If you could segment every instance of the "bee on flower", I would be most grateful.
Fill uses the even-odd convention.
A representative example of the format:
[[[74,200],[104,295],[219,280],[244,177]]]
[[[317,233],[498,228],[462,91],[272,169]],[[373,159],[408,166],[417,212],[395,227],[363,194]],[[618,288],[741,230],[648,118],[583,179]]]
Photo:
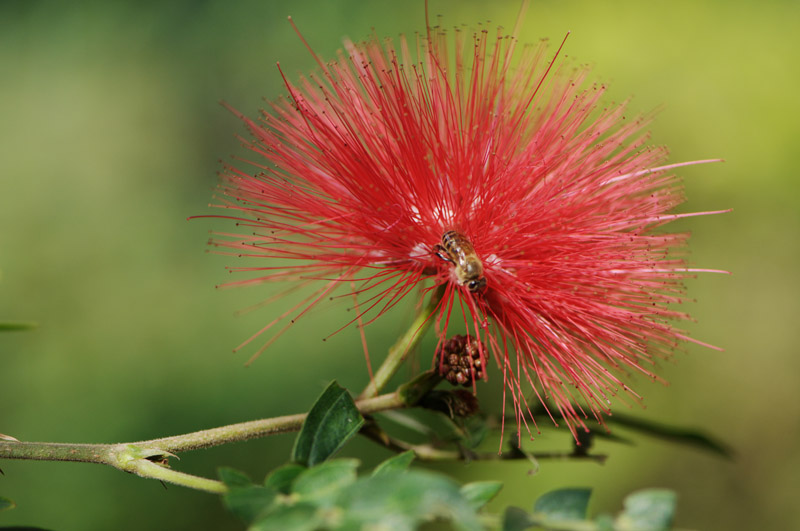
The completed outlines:
[[[326,301],[339,286],[359,299],[357,319],[368,325],[413,292],[442,293],[436,312],[441,345],[450,328],[482,341],[476,355],[484,378],[490,357],[500,370],[520,424],[527,409],[526,397],[532,390],[539,399],[553,404],[574,431],[586,417],[608,413],[611,396],[622,393],[640,399],[623,381],[630,371],[656,378],[652,362],[688,338],[671,323],[686,316],[672,307],[683,298],[682,280],[693,274],[681,254],[688,234],[664,232],[663,226],[676,218],[700,214],[671,213],[683,200],[680,182],[671,170],[689,163],[666,164],[667,150],[647,145],[646,118],[629,118],[624,105],[603,104],[604,86],[587,83],[587,69],[568,65],[561,58],[561,47],[519,46],[515,36],[489,30],[448,32],[431,26],[416,42],[370,39],[359,44],[347,41],[336,59],[327,63],[316,56],[320,72],[294,83],[284,79],[289,97],[271,104],[258,121],[238,114],[249,130],[253,162],[225,169],[222,186],[223,207],[231,210],[242,234],[228,234],[214,241],[237,255],[282,260],[280,267],[268,261],[245,269],[257,275],[238,284],[318,278],[316,292],[256,334]],[[463,308],[463,323],[449,322],[455,304]]]

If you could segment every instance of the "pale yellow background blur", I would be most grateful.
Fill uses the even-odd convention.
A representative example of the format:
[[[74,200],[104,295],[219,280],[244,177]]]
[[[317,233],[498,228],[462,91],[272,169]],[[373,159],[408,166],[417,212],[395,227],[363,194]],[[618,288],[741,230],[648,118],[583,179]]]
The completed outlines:
[[[344,37],[390,36],[424,30],[423,2],[303,1],[291,2],[0,2],[0,319],[38,320],[38,330],[0,335],[0,431],[28,441],[119,442],[175,434],[238,421],[306,410],[329,379],[358,390],[368,379],[357,333],[351,329],[324,343],[320,339],[347,321],[344,305],[330,306],[287,334],[251,367],[242,366],[249,353],[230,354],[233,347],[290,305],[290,301],[237,318],[232,313],[265,298],[271,289],[216,291],[213,286],[233,278],[223,268],[236,260],[204,253],[209,229],[231,229],[221,221],[185,219],[208,212],[220,159],[243,152],[234,136],[243,126],[216,102],[223,99],[248,114],[284,92],[275,62],[292,78],[316,66],[285,19],[290,13],[318,54],[331,59]],[[610,97],[619,101],[631,96],[634,113],[664,106],[652,128],[654,143],[670,145],[673,162],[718,157],[726,163],[681,169],[689,199],[681,211],[733,208],[733,213],[684,221],[678,228],[692,230],[691,259],[694,266],[731,270],[733,276],[703,275],[689,285],[692,336],[725,348],[723,353],[692,346],[661,366],[668,388],[639,378],[634,387],[645,396],[646,409],[623,410],[653,419],[702,428],[733,444],[738,456],[733,463],[693,450],[634,436],[636,447],[599,442],[596,450],[611,455],[606,465],[543,462],[539,475],[529,476],[524,462],[439,466],[463,480],[502,479],[507,483],[493,509],[515,504],[529,509],[538,494],[562,486],[595,486],[592,511],[616,512],[625,493],[644,487],[669,487],[679,492],[678,526],[701,529],[788,529],[800,527],[800,357],[798,351],[800,216],[796,147],[800,138],[799,6],[796,2],[674,1],[536,1],[524,21],[521,40],[533,42],[544,36],[558,42],[571,29],[564,53],[594,67],[594,80],[611,83]],[[107,468],[78,464],[1,462],[0,495],[16,500],[18,508],[0,514],[0,525],[32,525],[61,530],[161,528],[240,529],[214,496],[142,480]],[[183,455],[178,469],[212,477],[220,464],[247,470],[256,480],[288,457],[292,437],[285,436]],[[431,0],[431,15],[442,14],[445,27],[491,20],[513,28],[519,3]],[[407,323],[412,310],[404,307],[369,329],[374,364]],[[360,439],[344,449],[370,466],[387,455]],[[548,429],[530,449],[568,448],[568,438]],[[479,395],[488,409],[499,406],[499,375]]]

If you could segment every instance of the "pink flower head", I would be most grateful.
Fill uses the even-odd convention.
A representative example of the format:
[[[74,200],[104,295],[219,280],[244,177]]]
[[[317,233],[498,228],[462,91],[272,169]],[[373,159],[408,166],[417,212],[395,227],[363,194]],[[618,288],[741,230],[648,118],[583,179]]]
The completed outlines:
[[[358,318],[368,324],[416,289],[445,288],[436,319],[441,342],[449,332],[480,337],[501,370],[519,422],[524,422],[528,389],[555,405],[573,430],[588,414],[608,413],[609,398],[622,390],[639,399],[620,379],[631,370],[656,378],[651,369],[654,357],[667,355],[685,336],[669,322],[687,317],[669,306],[682,300],[682,280],[692,273],[676,250],[683,246],[688,235],[663,232],[662,226],[675,218],[697,214],[669,214],[683,200],[679,181],[669,171],[682,164],[665,165],[666,149],[648,146],[642,118],[627,118],[625,106],[600,103],[606,87],[586,84],[586,69],[563,66],[545,44],[518,49],[516,38],[484,30],[473,34],[456,30],[452,40],[437,27],[413,43],[372,40],[357,44],[348,41],[334,62],[319,62],[321,73],[286,85],[290,97],[272,104],[258,122],[240,115],[254,138],[246,144],[254,152],[256,173],[226,167],[222,189],[243,233],[214,243],[232,248],[237,255],[283,259],[283,263],[236,269],[259,272],[259,277],[234,284],[303,279],[320,282],[313,295],[275,321],[303,314],[341,285],[357,299]],[[449,322],[455,304],[463,308],[463,324]]]

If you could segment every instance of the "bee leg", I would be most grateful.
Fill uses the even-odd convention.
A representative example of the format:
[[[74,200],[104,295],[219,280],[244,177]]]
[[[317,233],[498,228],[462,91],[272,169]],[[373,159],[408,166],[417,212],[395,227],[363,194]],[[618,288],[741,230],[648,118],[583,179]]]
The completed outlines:
[[[455,262],[446,254],[446,250],[442,246],[437,244],[434,248],[435,255],[444,261],[448,262],[455,265]]]

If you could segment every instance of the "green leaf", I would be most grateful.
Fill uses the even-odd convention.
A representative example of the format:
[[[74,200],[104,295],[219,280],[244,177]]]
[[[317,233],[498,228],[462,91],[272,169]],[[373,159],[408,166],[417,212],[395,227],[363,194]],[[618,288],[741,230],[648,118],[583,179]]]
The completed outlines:
[[[255,485],[246,486],[232,487],[223,497],[223,501],[228,510],[247,523],[253,522],[260,515],[268,510],[274,503],[278,492],[273,489]]]
[[[7,321],[5,322],[0,322],[0,331],[15,331],[26,330],[38,327],[38,323],[34,322],[16,321]]]
[[[358,460],[352,459],[337,459],[328,461],[304,471],[297,476],[293,484],[292,493],[298,496],[302,501],[309,501],[324,506],[330,506],[340,490],[350,485],[356,481],[356,470],[359,464]]]
[[[299,474],[306,470],[306,467],[292,463],[280,467],[271,472],[265,480],[264,486],[273,488],[283,494],[290,494],[292,484]]]
[[[399,387],[397,391],[408,406],[413,406],[422,398],[432,390],[443,379],[438,373],[438,371],[430,370],[419,375],[409,382]]]
[[[624,509],[617,519],[616,524],[617,529],[627,531],[658,531],[670,529],[675,512],[676,500],[676,494],[672,491],[664,489],[645,489],[633,493],[626,497],[623,505]]]
[[[373,471],[372,476],[377,476],[383,474],[407,471],[416,454],[410,450],[392,457],[379,464]]]
[[[318,399],[310,411],[296,440],[292,455],[292,461],[309,466],[313,466],[326,460],[342,447],[346,442],[357,433],[363,424],[364,420],[348,392],[333,381]]]
[[[229,487],[237,487],[252,486],[253,483],[246,474],[232,468],[226,467],[220,467],[217,471],[219,479]]]
[[[317,506],[313,504],[300,502],[292,505],[278,505],[268,512],[260,516],[248,529],[248,531],[272,531],[276,530],[287,531],[312,531],[320,529],[327,529],[332,526],[326,526],[324,521],[318,510]]]
[[[414,432],[422,434],[427,438],[435,437],[438,441],[451,442],[463,441],[467,435],[462,427],[456,422],[445,414],[437,411],[419,408],[409,410],[384,412],[380,415],[388,420]]]
[[[464,420],[465,435],[461,441],[464,446],[471,449],[475,449],[483,442],[490,430],[486,418],[479,416],[474,416]]]
[[[389,410],[378,413],[383,419],[388,421],[413,433],[422,435],[428,437],[432,435],[433,431],[427,424],[426,420],[420,418],[421,413],[428,416],[434,414],[425,410],[417,409],[412,409],[408,410]]]
[[[229,491],[223,495],[223,503],[230,511],[245,522],[250,523],[260,515],[273,506],[277,493],[276,489],[253,484],[249,477],[242,472],[228,467],[219,467],[218,472],[219,479],[229,487]]]
[[[496,496],[503,486],[502,482],[496,481],[482,481],[478,482],[474,482],[463,485],[460,490],[461,494],[469,501],[474,510],[478,510]]]
[[[2,497],[0,497],[0,511],[12,509],[16,506],[15,502],[9,499]]]
[[[699,448],[727,458],[733,458],[733,451],[728,445],[700,431],[682,427],[672,426],[619,413],[615,413],[607,419],[609,423],[622,426],[657,438]]]
[[[457,528],[478,531],[482,529],[477,515],[461,492],[458,484],[446,476],[422,470],[409,470],[405,472],[386,473],[375,476],[363,478],[341,493],[338,502],[343,511],[341,529],[377,529],[410,530],[417,529],[421,523],[439,519],[451,520]]]
[[[540,513],[546,516],[548,521],[585,520],[589,501],[591,494],[591,489],[587,488],[566,488],[549,492],[541,496],[536,502],[534,508],[534,513]]]
[[[536,524],[536,520],[531,515],[521,508],[513,506],[508,506],[503,516],[502,531],[521,531],[529,528]]]

